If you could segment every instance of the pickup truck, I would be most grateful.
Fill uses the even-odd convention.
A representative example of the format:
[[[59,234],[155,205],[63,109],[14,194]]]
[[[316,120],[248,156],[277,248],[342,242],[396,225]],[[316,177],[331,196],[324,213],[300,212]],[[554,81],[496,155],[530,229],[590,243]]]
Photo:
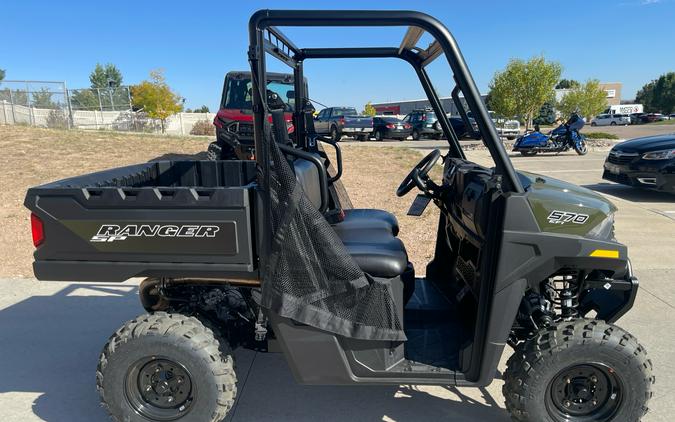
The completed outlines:
[[[359,115],[354,107],[329,107],[320,111],[315,118],[315,130],[320,135],[328,135],[332,141],[337,142],[345,135],[353,136],[355,139],[363,141],[367,140],[373,131],[373,121],[372,117]]]
[[[498,133],[500,137],[509,139],[510,140],[516,139],[520,134],[520,125],[519,121],[515,120],[510,120],[499,116],[493,111],[488,111],[491,118],[494,123]],[[471,112],[467,112],[468,117],[472,118]]]

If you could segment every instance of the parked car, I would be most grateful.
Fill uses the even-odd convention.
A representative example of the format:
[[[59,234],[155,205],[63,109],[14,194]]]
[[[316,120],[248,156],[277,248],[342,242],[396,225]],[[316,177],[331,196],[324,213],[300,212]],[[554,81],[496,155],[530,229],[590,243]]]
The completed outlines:
[[[629,115],[631,124],[639,124],[644,123],[643,120],[643,116],[646,114],[644,113],[641,112],[637,113],[632,113]]]
[[[675,193],[675,140],[675,134],[668,134],[634,139],[615,145],[609,153],[604,165],[603,179],[631,186],[649,188],[667,192]]]
[[[411,125],[396,117],[392,116],[377,116],[373,118],[373,135],[376,140],[379,141],[386,139],[395,139],[401,141],[403,140],[412,134],[412,127]]]
[[[335,142],[339,141],[344,135],[352,135],[355,139],[363,141],[369,138],[373,130],[373,117],[360,115],[354,107],[330,107],[324,109],[319,112],[315,119],[315,129],[318,134],[323,135],[327,135]]]
[[[631,117],[623,114],[601,114],[596,116],[591,123],[591,126],[605,126],[612,125],[610,126],[623,125],[627,125],[631,124]]]
[[[472,133],[469,132],[465,123],[463,119],[459,116],[453,116],[448,113],[448,120],[453,130],[459,139],[468,138],[472,138],[475,136],[476,140],[480,137],[478,128],[476,123],[473,118],[469,118],[470,123],[472,127]],[[436,129],[442,130],[439,122],[438,121],[434,124]],[[472,134],[477,134],[473,136]]]
[[[427,137],[427,138],[440,139],[442,135],[442,131],[438,129],[434,123],[438,120],[434,111],[430,109],[420,109],[418,110],[414,110],[404,117],[403,121],[411,125],[412,129],[412,134],[413,140],[418,140]]]
[[[641,116],[641,122],[644,123],[651,123],[664,120],[662,114],[658,113],[648,113]]]
[[[489,115],[496,127],[498,135],[503,138],[510,140],[516,139],[520,134],[520,122],[516,120],[511,119],[507,119],[498,115],[495,111],[488,111]],[[473,119],[471,112],[467,112],[468,116]]]
[[[669,115],[669,119],[675,119],[675,113],[673,113]]]

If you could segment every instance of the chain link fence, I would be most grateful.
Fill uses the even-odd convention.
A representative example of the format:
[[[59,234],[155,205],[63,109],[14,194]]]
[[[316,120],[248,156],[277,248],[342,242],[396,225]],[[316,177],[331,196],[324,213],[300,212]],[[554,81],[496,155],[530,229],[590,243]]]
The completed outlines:
[[[149,118],[146,113],[133,111],[130,88],[126,86],[105,88],[68,89],[65,82],[49,81],[23,81],[7,80],[0,82],[0,124],[19,125],[65,129],[106,130],[154,133],[162,132],[160,120]],[[176,135],[189,135],[197,122],[206,120],[210,122],[215,118],[215,113],[179,113],[166,120],[164,133]]]

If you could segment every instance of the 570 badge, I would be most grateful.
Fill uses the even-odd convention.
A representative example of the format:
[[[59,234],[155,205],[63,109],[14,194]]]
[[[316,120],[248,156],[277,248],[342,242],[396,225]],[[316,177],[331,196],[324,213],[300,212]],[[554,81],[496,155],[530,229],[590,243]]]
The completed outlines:
[[[547,219],[550,224],[564,224],[570,222],[577,224],[583,224],[589,219],[589,215],[586,214],[555,210],[548,215]]]

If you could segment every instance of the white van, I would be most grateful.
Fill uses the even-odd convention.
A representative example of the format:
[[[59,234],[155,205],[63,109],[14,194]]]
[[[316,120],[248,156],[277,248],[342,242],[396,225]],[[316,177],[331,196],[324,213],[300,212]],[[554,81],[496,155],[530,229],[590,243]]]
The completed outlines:
[[[631,123],[630,116],[622,114],[601,114],[596,116],[591,123],[591,126],[607,126],[624,125],[628,125]]]

